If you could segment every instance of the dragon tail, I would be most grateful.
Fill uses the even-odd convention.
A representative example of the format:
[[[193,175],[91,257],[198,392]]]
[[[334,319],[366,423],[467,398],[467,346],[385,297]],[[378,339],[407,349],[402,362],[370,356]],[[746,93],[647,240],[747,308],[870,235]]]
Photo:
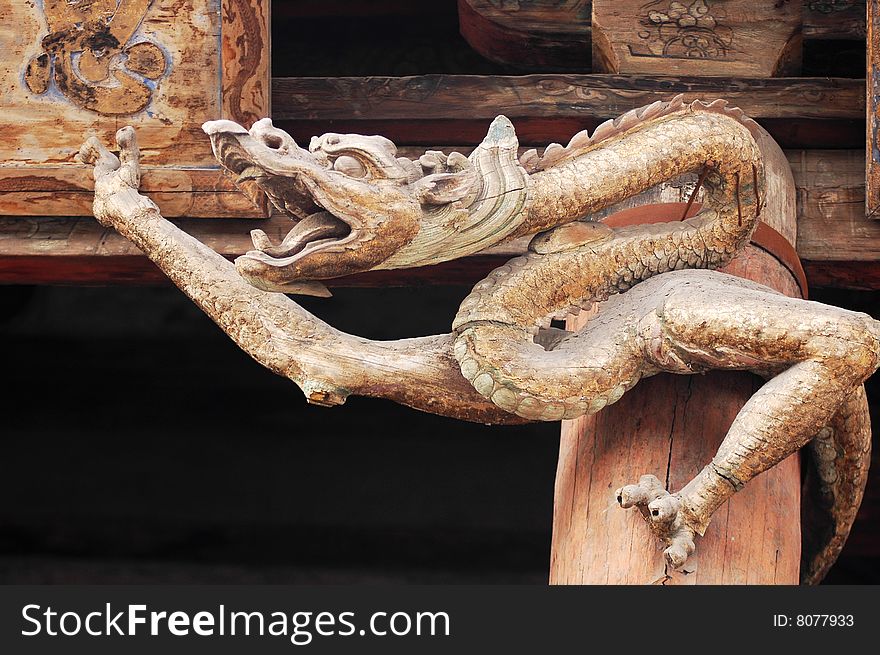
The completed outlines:
[[[802,584],[816,584],[820,582],[839,555],[850,532],[864,493],[871,456],[871,427],[865,388],[861,384],[845,402],[829,424],[819,432],[809,445],[810,460],[802,497],[802,530],[804,537],[801,571]]]

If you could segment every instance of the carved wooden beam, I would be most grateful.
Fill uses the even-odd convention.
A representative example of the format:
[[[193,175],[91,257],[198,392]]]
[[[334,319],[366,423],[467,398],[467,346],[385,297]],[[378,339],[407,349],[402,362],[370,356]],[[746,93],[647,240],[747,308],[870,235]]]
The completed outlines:
[[[880,224],[864,216],[864,154],[857,150],[791,150],[786,153],[794,175],[798,205],[798,250],[811,286],[868,289],[880,289]],[[115,232],[107,232],[91,219],[65,216],[53,218],[0,217],[0,282],[32,284],[112,283],[158,284],[168,279],[136,247]],[[446,284],[474,284],[507,258],[524,253],[527,243],[521,240],[494,247],[480,254],[426,268],[374,271],[327,281],[329,286],[400,286]],[[174,219],[175,224],[230,260],[253,248],[248,233],[258,227],[275,242],[280,242],[290,228],[289,218],[279,215],[267,220],[203,219]],[[646,203],[688,201],[691,183],[666,183],[602,211],[603,215]],[[145,171],[141,185],[161,208],[164,197],[154,171]],[[426,149],[409,146],[399,148],[400,155],[416,159]],[[459,146],[452,149],[469,155],[471,146]],[[206,207],[214,200],[205,197]],[[231,187],[231,178],[223,182]]]
[[[687,100],[725,97],[761,122],[781,146],[788,148],[862,148],[864,140],[865,93],[863,80],[844,78],[820,78],[722,79],[640,75],[536,74],[517,76],[428,75],[409,77],[273,78],[273,121],[302,143],[323,130],[385,135],[400,144],[443,145],[479,142],[485,133],[485,125],[499,112],[514,121],[521,144],[540,145],[569,138],[572,133],[585,128],[594,129],[602,121],[651,102],[655,98],[681,93]],[[344,104],[337,101],[342,95],[348,99]]]
[[[570,74],[532,74],[517,76],[425,75],[409,77],[385,77],[273,78],[273,120],[343,120],[347,121],[421,119],[451,119],[467,110],[469,118],[490,122],[499,111],[512,120],[521,117],[571,118],[585,115],[605,119],[645,105],[660,94],[667,97],[681,93],[686,101],[723,95],[754,118],[862,119],[864,115],[864,81],[847,78],[790,78],[714,80],[710,78],[640,75]],[[416,113],[413,103],[420,103]],[[344,95],[346,103],[338,102]]]

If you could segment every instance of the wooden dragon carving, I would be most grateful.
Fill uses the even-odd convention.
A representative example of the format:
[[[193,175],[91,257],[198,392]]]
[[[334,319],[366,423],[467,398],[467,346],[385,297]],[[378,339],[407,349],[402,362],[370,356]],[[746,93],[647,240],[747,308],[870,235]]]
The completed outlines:
[[[225,120],[204,125],[222,165],[243,180],[253,180],[295,224],[281,244],[273,244],[260,230],[252,233],[255,248],[232,264],[162,218],[153,202],[138,193],[138,152],[131,127],[118,132],[119,160],[93,138],[82,147],[81,158],[95,165],[95,216],[134,242],[238,344],[264,366],[297,382],[311,402],[334,406],[353,393],[387,398],[432,413],[488,423],[567,419],[598,411],[616,401],[642,378],[664,371],[689,375],[710,369],[750,370],[768,380],[741,410],[713,460],[685,487],[671,494],[651,475],[616,491],[621,507],[638,507],[665,544],[668,564],[681,567],[716,509],[751,479],[809,443],[812,451],[813,525],[805,527],[804,582],[818,582],[839,554],[861,500],[869,464],[870,427],[863,382],[880,365],[880,323],[863,314],[784,296],[761,285],[710,270],[726,264],[749,240],[766,199],[759,126],[723,101],[684,103],[680,97],[636,110],[561,144],[517,158],[517,140],[511,122],[499,116],[471,157],[429,151],[415,161],[399,157],[392,142],[378,136],[325,134],[303,149],[265,118],[247,129]],[[336,331],[277,291],[326,294],[320,280],[371,269],[425,265],[473,254],[505,239],[535,233],[527,253],[496,269],[463,301],[447,335],[378,343]],[[591,214],[661,182],[701,170],[706,198],[697,216],[680,222],[613,228],[588,220]],[[547,328],[550,318],[593,304],[600,311],[577,333]]]

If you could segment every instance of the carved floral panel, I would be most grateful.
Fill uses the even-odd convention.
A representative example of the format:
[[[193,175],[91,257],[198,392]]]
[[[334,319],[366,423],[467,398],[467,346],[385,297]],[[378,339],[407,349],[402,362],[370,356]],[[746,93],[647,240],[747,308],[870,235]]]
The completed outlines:
[[[593,68],[595,72],[703,76],[766,77],[797,74],[800,68],[802,35],[802,6],[800,2],[755,2],[747,0],[593,0],[592,7]]]

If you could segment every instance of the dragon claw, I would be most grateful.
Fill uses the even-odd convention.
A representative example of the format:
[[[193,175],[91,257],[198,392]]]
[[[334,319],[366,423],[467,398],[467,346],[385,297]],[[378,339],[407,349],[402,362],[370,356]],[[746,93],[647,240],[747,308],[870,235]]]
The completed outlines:
[[[688,523],[686,512],[682,512],[683,504],[679,496],[668,492],[657,477],[652,475],[643,475],[637,484],[627,485],[618,489],[615,494],[618,502],[622,508],[637,507],[651,527],[652,531],[667,544],[664,554],[667,564],[674,569],[681,568],[695,549],[694,537],[697,531]]]
[[[687,559],[695,551],[695,544],[693,540],[693,532],[684,529],[681,534],[677,534],[672,537],[670,545],[664,551],[664,556],[668,565],[674,569],[679,569],[684,565]]]
[[[618,489],[615,494],[620,505],[624,508],[629,508],[635,506],[645,505],[667,493],[659,479],[652,475],[643,475],[637,484],[631,485],[627,485]]]
[[[659,525],[667,525],[674,521],[682,504],[676,496],[671,495],[667,495],[655,499],[647,505],[648,512],[652,523]]]

